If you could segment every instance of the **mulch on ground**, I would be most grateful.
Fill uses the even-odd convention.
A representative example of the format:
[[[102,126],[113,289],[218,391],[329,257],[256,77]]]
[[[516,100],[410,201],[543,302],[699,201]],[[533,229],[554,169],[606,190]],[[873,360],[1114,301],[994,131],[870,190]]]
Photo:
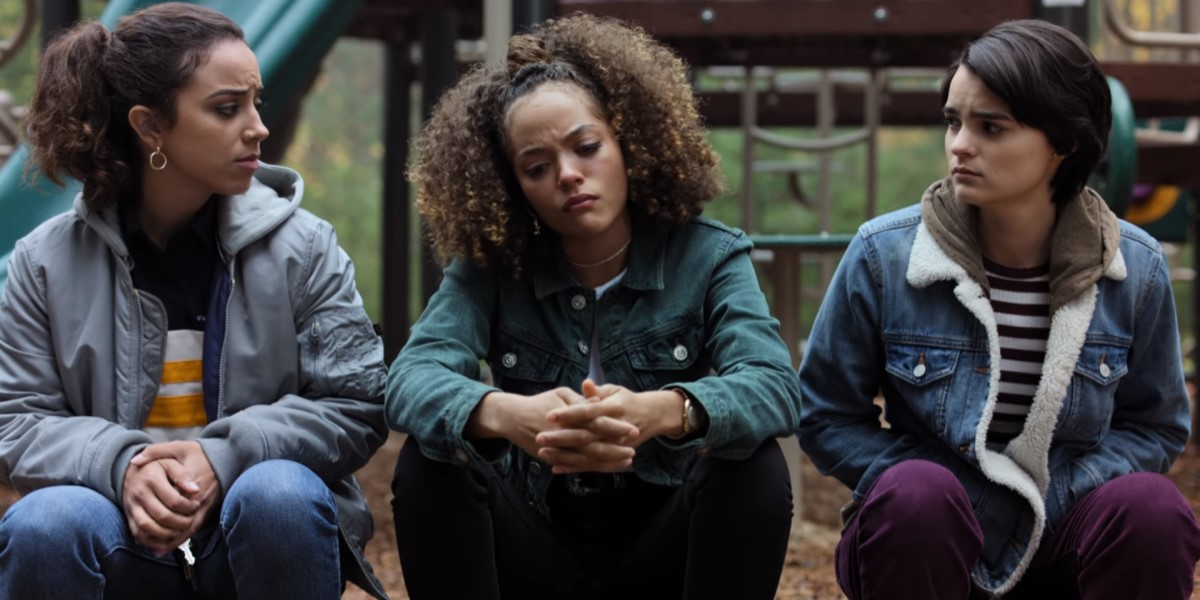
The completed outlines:
[[[802,465],[802,517],[794,526],[776,600],[843,600],[834,572],[833,556],[840,534],[840,508],[850,498],[850,493],[840,482],[820,475],[807,460]],[[390,481],[396,458],[402,443],[402,436],[394,433],[388,442],[358,475],[376,519],[376,536],[369,544],[367,554],[389,595],[395,600],[409,598],[404,590],[392,526]],[[1168,474],[1188,499],[1194,509],[1200,515],[1200,452],[1185,453],[1176,463]],[[343,600],[369,600],[369,596],[356,589],[351,589],[343,596]],[[1200,590],[1191,598],[1200,600]]]
[[[777,594],[777,600],[839,600],[843,598],[837,585],[833,569],[833,552],[839,537],[838,510],[849,497],[849,493],[840,483],[819,474],[805,461],[802,473],[803,518],[794,525],[783,574]],[[404,437],[394,433],[385,445],[359,473],[358,477],[376,520],[376,535],[367,548],[367,555],[387,592],[394,600],[407,600],[395,544],[390,505],[391,496],[390,483],[394,464]],[[1180,458],[1168,474],[1200,515],[1200,453],[1192,451]],[[0,514],[18,497],[9,489],[0,485]],[[368,600],[369,596],[351,585],[341,600]],[[1200,600],[1200,592],[1193,593],[1193,600]]]

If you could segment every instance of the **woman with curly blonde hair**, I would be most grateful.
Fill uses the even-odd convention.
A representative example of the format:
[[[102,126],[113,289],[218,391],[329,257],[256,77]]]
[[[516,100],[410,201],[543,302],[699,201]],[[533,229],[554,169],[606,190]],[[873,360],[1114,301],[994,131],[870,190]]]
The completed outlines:
[[[773,437],[789,433],[797,423],[800,396],[788,355],[755,278],[745,234],[698,215],[720,188],[715,156],[700,122],[683,62],[641,30],[614,21],[581,15],[546,23],[509,41],[507,67],[478,66],[442,97],[419,144],[420,158],[411,172],[435,250],[446,263],[445,278],[391,368],[386,395],[389,424],[410,436],[397,464],[393,486],[397,543],[409,593],[414,598],[773,598],[782,567],[792,515],[787,466]],[[481,360],[490,367],[490,383],[481,374]]]

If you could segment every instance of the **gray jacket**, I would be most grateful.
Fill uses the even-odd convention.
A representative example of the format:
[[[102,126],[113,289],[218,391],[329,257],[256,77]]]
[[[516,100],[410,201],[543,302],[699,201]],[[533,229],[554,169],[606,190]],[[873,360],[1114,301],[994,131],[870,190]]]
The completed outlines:
[[[224,491],[248,468],[268,459],[287,459],[306,465],[327,483],[335,495],[343,540],[358,568],[346,569],[349,579],[379,597],[386,597],[361,553],[373,530],[372,518],[352,473],[364,465],[387,436],[382,403],[385,374],[382,347],[362,306],[349,257],[338,247],[331,225],[298,207],[304,186],[298,174],[285,168],[263,165],[246,195],[218,198],[218,248],[225,267],[216,279],[205,336],[204,391],[218,397],[218,418],[203,428],[199,440]],[[52,485],[81,485],[100,492],[119,505],[124,475],[131,457],[152,441],[141,429],[156,395],[162,372],[167,320],[161,301],[132,287],[131,260],[113,212],[89,213],[77,197],[74,211],[52,218],[18,242],[10,260],[8,282],[0,301],[0,479],[23,493]]]

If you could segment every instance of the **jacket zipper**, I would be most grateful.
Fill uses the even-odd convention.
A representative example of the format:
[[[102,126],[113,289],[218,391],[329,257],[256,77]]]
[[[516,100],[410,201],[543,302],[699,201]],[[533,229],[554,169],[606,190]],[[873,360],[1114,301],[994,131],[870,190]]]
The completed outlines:
[[[230,286],[225,308],[225,316],[223,326],[223,333],[218,375],[218,402],[215,419],[220,419],[223,415],[224,383],[229,326],[229,314],[236,286],[236,279],[233,273],[234,269],[233,261],[231,259],[230,266]]]
[[[367,582],[375,589],[367,591],[372,591],[377,598],[388,598],[387,594],[380,588],[377,579],[371,575],[371,572],[367,569],[359,550],[351,542],[339,521],[338,526],[339,535],[349,549],[357,565]]]
[[[138,318],[138,331],[135,370],[135,392],[139,399],[138,406],[137,425],[139,429],[143,428],[149,412],[146,404],[141,398],[140,382],[142,378],[144,355],[143,344],[145,315],[141,304],[142,298],[140,290],[133,286],[131,280],[129,283],[133,291],[134,301],[137,306]],[[189,561],[181,561],[181,569],[186,580],[192,583],[193,590],[198,589],[193,570],[194,558]],[[190,544],[191,540],[187,539],[181,549],[183,554],[191,559]]]
[[[137,310],[138,325],[137,330],[137,345],[134,365],[135,369],[134,392],[137,399],[137,412],[135,424],[137,428],[142,428],[148,415],[141,388],[143,364],[144,320],[145,316],[141,304],[141,297],[140,290],[133,288],[133,295]]]

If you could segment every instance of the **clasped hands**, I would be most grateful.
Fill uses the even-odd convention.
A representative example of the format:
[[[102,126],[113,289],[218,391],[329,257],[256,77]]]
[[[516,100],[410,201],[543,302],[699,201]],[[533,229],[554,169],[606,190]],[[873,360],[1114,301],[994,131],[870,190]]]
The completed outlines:
[[[508,439],[529,454],[550,464],[555,474],[590,472],[617,472],[628,468],[632,463],[637,448],[648,439],[677,430],[683,398],[673,391],[657,391],[637,393],[618,385],[598,386],[586,379],[581,388],[582,394],[563,386],[531,397],[497,393],[486,396],[476,415],[478,421],[467,426],[482,437],[500,437]]]
[[[202,526],[220,494],[217,478],[199,443],[193,440],[151,444],[133,457],[126,471],[122,497],[122,504],[128,525],[135,540],[158,555],[166,555],[189,538]]]

